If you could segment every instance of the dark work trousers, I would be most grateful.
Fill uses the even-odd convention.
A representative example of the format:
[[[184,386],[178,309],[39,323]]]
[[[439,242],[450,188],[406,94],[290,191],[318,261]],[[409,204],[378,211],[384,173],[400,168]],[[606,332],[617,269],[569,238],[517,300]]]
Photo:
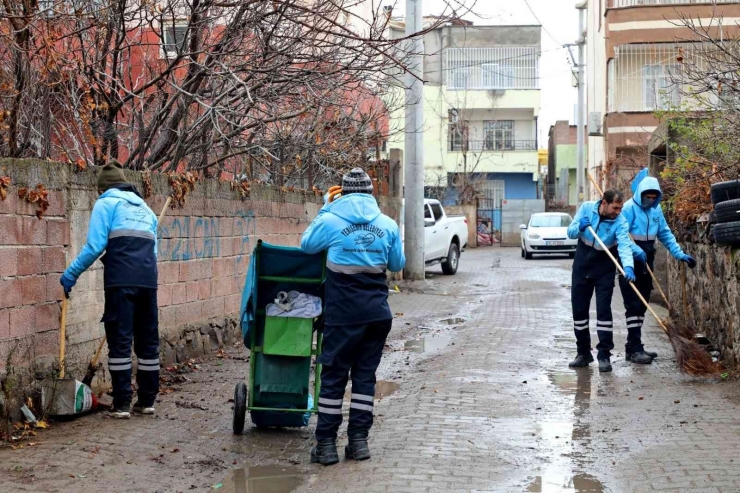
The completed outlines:
[[[130,407],[132,397],[131,379],[132,371],[132,342],[138,362],[137,379],[139,404],[146,408],[153,405],[159,390],[159,347],[157,290],[149,288],[129,287],[106,288],[105,295],[105,311],[103,319],[109,350],[108,366],[111,376],[113,389],[112,393],[114,408]]]
[[[627,354],[644,351],[644,347],[641,340],[641,330],[647,309],[626,280],[620,275],[619,283],[622,296],[624,301],[626,322],[628,331],[625,349]],[[635,270],[636,278],[635,285],[643,296],[645,300],[649,301],[653,287],[652,278],[649,273],[645,263],[635,261]],[[653,269],[655,255],[654,242],[644,242],[640,241],[636,242],[647,254],[648,265]]]
[[[589,355],[591,350],[591,338],[589,328],[589,314],[592,295],[596,292],[597,322],[596,328],[599,341],[597,346],[598,354],[597,359],[608,359],[614,346],[613,339],[613,320],[611,304],[615,281],[616,268],[605,252],[593,248],[579,241],[573,268],[571,291],[571,297],[574,326],[578,354]]]
[[[316,429],[316,437],[318,441],[330,439],[335,440],[342,421],[342,404],[347,384],[351,373],[352,387],[348,432],[348,436],[366,438],[373,423],[373,410],[377,369],[381,359],[386,340],[392,325],[392,320],[349,326],[325,326],[323,338],[322,352],[318,360],[322,365],[320,394],[318,402],[318,421]]]

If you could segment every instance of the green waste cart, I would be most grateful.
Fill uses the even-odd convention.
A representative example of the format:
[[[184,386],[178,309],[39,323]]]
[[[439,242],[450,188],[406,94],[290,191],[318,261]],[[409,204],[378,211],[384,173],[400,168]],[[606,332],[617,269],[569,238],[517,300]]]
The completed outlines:
[[[324,305],[324,291],[326,272],[326,258],[324,253],[309,255],[297,248],[274,246],[259,240],[252,254],[241,302],[240,319],[244,344],[250,351],[248,381],[237,383],[234,397],[233,430],[237,435],[244,430],[247,410],[254,425],[260,427],[306,427],[311,414],[316,413],[320,383],[321,366],[317,361],[313,387],[310,383],[310,373],[313,361],[320,355],[323,329],[323,315],[315,319],[276,317],[266,317],[266,305],[273,303],[279,292],[295,291],[319,297]]]

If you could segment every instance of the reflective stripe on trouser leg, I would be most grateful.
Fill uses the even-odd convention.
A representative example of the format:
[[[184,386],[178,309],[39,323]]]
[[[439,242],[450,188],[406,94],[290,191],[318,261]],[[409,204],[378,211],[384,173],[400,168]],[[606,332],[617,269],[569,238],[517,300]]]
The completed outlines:
[[[634,291],[624,279],[620,276],[620,288],[624,302],[627,328],[627,342],[625,347],[626,353],[632,353],[645,351],[641,339],[641,330],[647,308],[645,306]],[[635,284],[641,294],[646,300],[650,299],[652,288],[652,280],[648,274],[638,275]]]
[[[571,299],[574,324],[574,331],[578,354],[589,355],[591,350],[591,338],[589,328],[589,315],[590,303],[594,289],[594,285],[591,280],[576,274],[575,269],[572,276]]]
[[[153,406],[159,391],[159,375],[160,371],[158,321],[157,289],[136,288],[136,294],[134,301],[135,308],[134,343],[134,351],[138,358],[136,381],[138,386],[138,403],[144,407]]]
[[[330,439],[336,440],[338,430],[343,420],[342,411],[343,398],[348,380],[349,367],[338,363],[336,359],[331,366],[322,366],[320,396],[318,400],[318,417],[316,429],[316,437],[318,441]]]
[[[598,352],[597,359],[608,359],[611,355],[611,351],[614,347],[613,338],[613,318],[611,308],[611,303],[615,281],[613,273],[609,273],[601,276],[595,280],[595,285],[597,312],[597,333],[599,340],[597,347]]]
[[[105,307],[102,321],[104,325],[107,339],[108,351],[108,367],[111,377],[113,404],[115,408],[125,407],[131,405],[132,395],[131,383],[132,365],[131,350],[133,335],[133,305],[128,288],[112,288],[105,291]]]
[[[625,351],[629,354],[644,351],[644,347],[641,341],[641,330],[644,320],[644,316],[633,316],[626,319],[628,335],[627,333],[627,341],[625,347]]]
[[[352,388],[348,434],[349,438],[367,438],[373,423],[373,414],[376,378],[376,372],[381,360],[386,340],[392,326],[392,321],[384,321],[382,322],[372,323],[368,325],[360,345],[361,350],[357,354],[351,370]]]

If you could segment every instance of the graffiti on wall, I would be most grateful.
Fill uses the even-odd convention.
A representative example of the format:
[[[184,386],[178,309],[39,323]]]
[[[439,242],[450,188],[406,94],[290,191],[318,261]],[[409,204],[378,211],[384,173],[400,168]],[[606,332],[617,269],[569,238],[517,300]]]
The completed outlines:
[[[250,254],[252,249],[252,239],[257,234],[255,216],[253,211],[238,212],[233,221],[233,232],[225,236],[220,236],[225,218],[231,221],[232,218],[208,217],[175,217],[170,225],[161,225],[158,232],[159,240],[159,250],[158,255],[161,260],[182,261],[197,259],[221,257],[221,251],[225,249],[224,242],[230,242],[234,246],[232,255],[236,256],[239,263]]]

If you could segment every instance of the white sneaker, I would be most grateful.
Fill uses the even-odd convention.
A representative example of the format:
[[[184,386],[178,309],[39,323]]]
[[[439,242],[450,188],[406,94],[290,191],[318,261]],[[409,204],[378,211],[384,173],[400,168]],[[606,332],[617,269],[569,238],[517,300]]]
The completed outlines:
[[[151,415],[155,414],[155,409],[153,406],[145,407],[140,406],[136,403],[133,408],[134,413],[145,415]]]
[[[116,419],[129,419],[131,415],[130,412],[124,409],[115,409],[108,413],[110,417]]]

